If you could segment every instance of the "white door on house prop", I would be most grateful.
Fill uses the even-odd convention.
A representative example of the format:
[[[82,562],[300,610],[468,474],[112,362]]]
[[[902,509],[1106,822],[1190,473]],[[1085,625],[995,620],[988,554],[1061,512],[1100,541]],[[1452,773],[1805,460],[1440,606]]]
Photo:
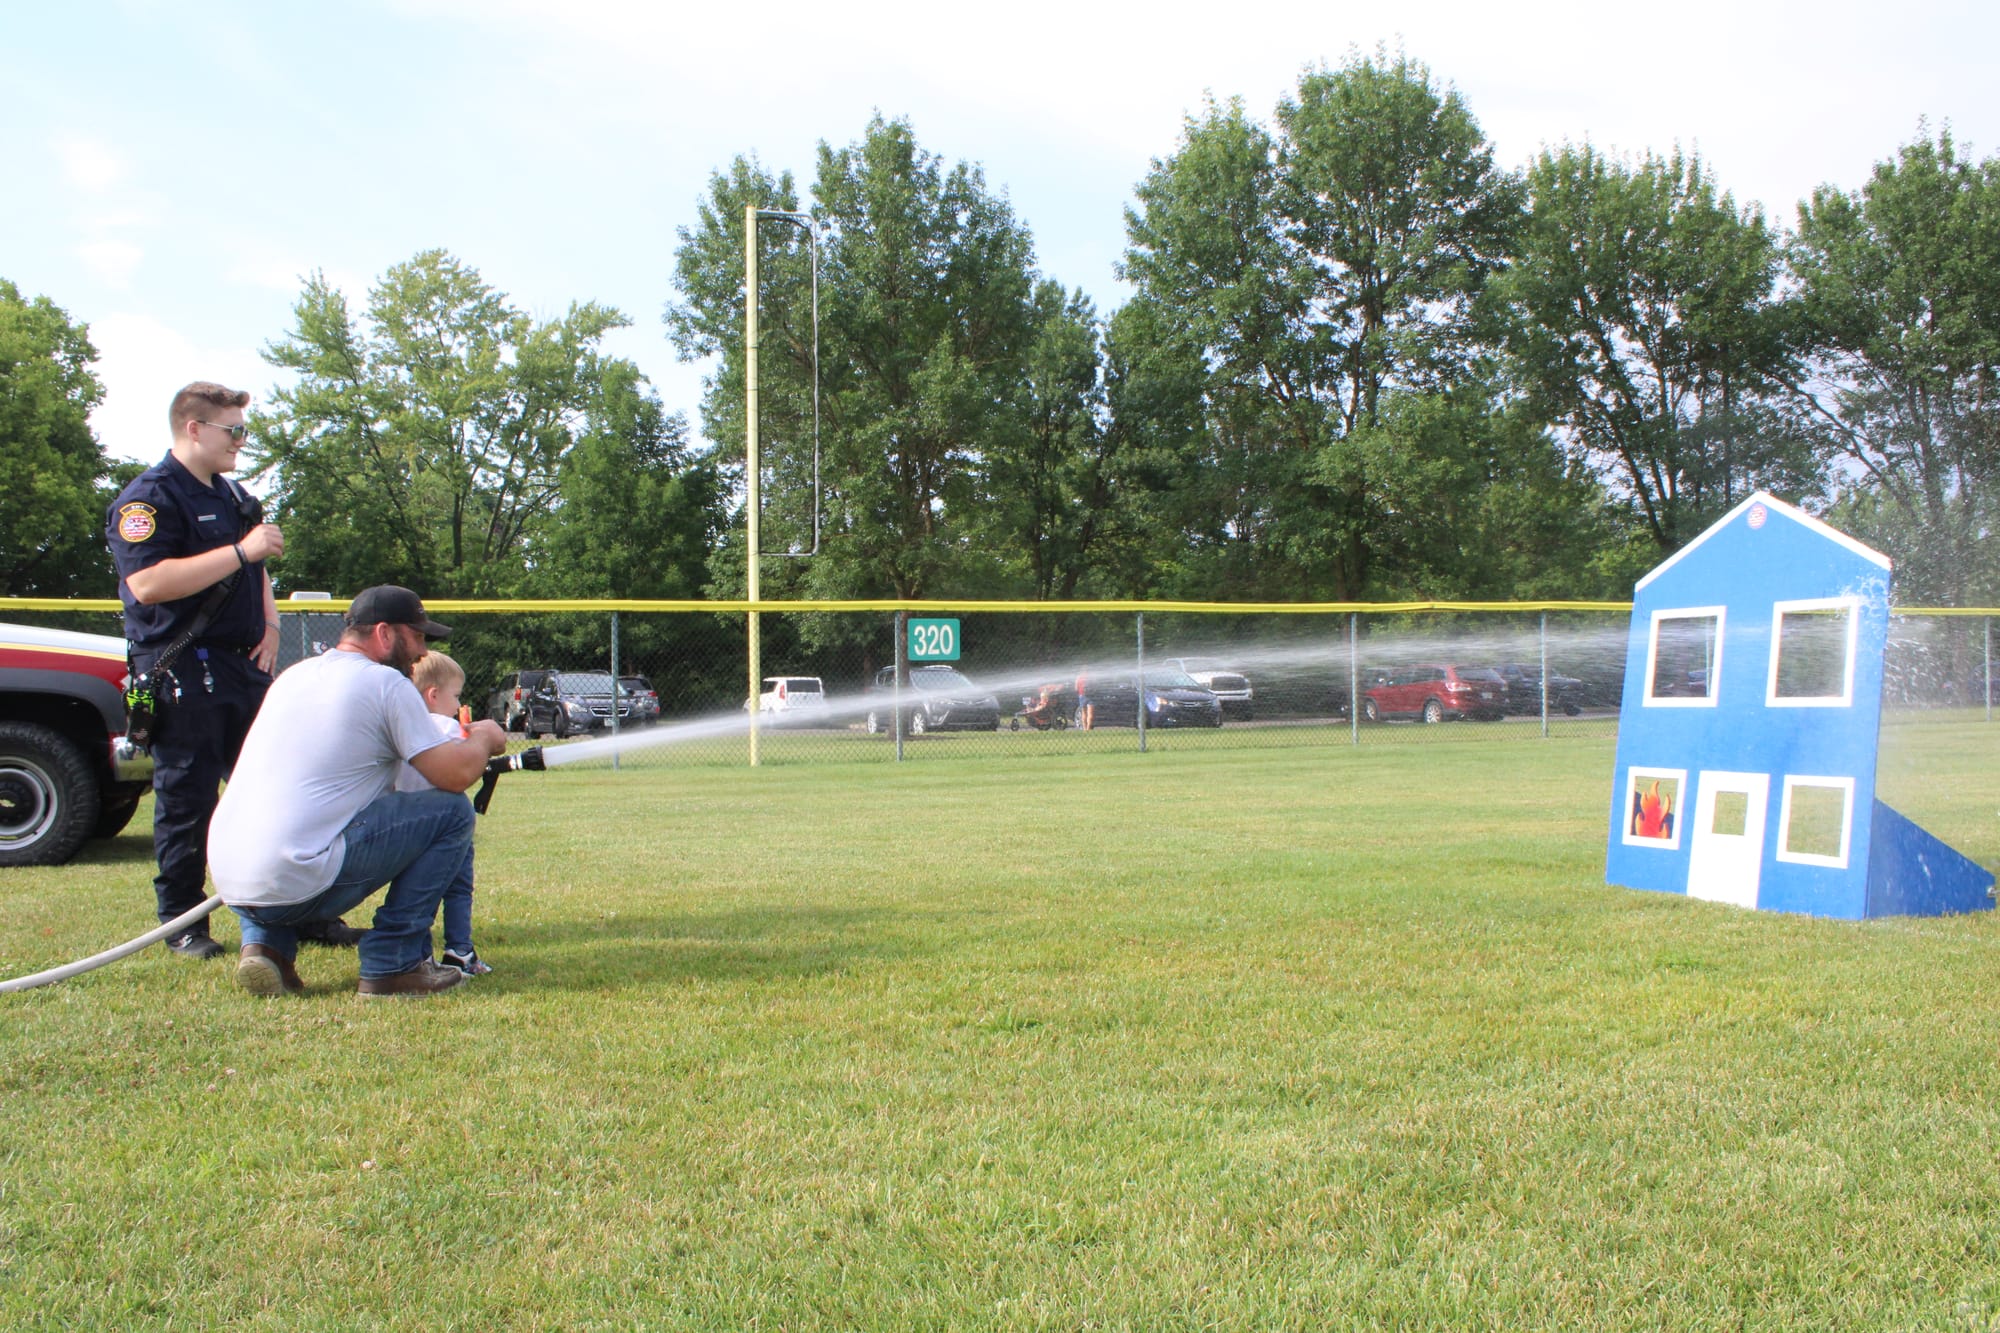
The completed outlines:
[[[1687,893],[1692,897],[1755,908],[1762,862],[1769,774],[1707,771],[1698,774]]]

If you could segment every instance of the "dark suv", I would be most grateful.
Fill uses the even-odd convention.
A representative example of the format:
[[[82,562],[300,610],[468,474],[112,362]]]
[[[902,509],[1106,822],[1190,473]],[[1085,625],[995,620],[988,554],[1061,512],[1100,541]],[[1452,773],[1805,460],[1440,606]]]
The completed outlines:
[[[500,685],[487,697],[487,716],[508,731],[517,732],[524,728],[528,697],[554,672],[544,669],[513,672],[502,678]]]
[[[904,733],[914,736],[950,730],[996,730],[999,725],[999,705],[995,696],[972,683],[955,669],[945,665],[925,665],[908,668],[908,687],[903,693]],[[870,735],[893,730],[894,716],[892,700],[896,685],[894,665],[879,670],[871,687],[864,727]]]
[[[1506,711],[1517,714],[1539,715],[1542,707],[1543,676],[1539,665],[1531,663],[1505,663],[1493,668],[1507,685]],[[1572,717],[1581,713],[1585,686],[1582,679],[1550,672],[1547,677],[1547,701],[1549,709]]]
[[[661,708],[658,693],[645,676],[630,675],[618,677],[621,690],[629,699],[628,711],[621,717],[621,723],[637,726],[653,724],[659,720]]]
[[[622,723],[630,718],[635,696],[617,686],[615,679],[606,671],[553,671],[527,695],[522,730],[530,740],[547,734],[559,738],[608,726],[615,714]]]

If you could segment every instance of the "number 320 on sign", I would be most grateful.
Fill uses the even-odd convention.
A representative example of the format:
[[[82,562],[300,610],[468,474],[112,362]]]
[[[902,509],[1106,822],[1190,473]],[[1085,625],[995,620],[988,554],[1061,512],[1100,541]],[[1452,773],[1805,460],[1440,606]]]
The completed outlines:
[[[908,626],[908,658],[912,661],[957,661],[960,655],[959,621],[955,618],[933,619],[909,619]]]

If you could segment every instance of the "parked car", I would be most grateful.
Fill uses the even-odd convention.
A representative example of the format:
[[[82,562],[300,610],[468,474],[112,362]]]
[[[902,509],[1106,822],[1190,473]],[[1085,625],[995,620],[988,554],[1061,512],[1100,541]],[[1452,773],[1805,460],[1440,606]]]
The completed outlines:
[[[1681,670],[1663,670],[1657,676],[1654,687],[1654,698],[1708,698],[1708,671],[1706,667],[1695,667]]]
[[[0,626],[0,866],[61,864],[71,858],[87,839],[111,837],[123,829],[151,784],[153,757],[126,743],[126,644],[116,637],[9,624]]]
[[[1348,677],[1343,673],[1319,691],[1319,708],[1335,719],[1348,720],[1352,717],[1355,697]],[[1368,689],[1388,682],[1390,672],[1381,668],[1366,668],[1359,671],[1357,682],[1363,698]]]
[[[1187,673],[1178,669],[1148,666],[1144,678],[1144,700],[1147,728],[1200,727],[1220,727],[1222,720],[1221,704],[1215,694]],[[1137,725],[1140,694],[1131,672],[1089,676],[1088,692],[1093,728]]]
[[[1373,722],[1395,717],[1419,717],[1428,724],[1447,720],[1466,717],[1488,721],[1500,719],[1506,706],[1507,686],[1492,668],[1427,663],[1391,668],[1387,681],[1366,689],[1363,703],[1364,717]]]
[[[1241,673],[1227,668],[1214,658],[1165,658],[1159,664],[1164,668],[1183,672],[1215,695],[1220,705],[1223,717],[1246,721],[1254,718],[1254,693],[1250,681]]]
[[[908,669],[908,687],[902,693],[905,734],[918,735],[951,730],[997,730],[1001,711],[996,696],[981,689],[954,668],[944,665],[923,665]],[[895,666],[880,669],[869,691],[870,699],[864,722],[868,734],[880,734],[892,730],[894,723]]]
[[[488,696],[486,712],[487,717],[501,725],[506,731],[517,732],[524,728],[528,696],[554,673],[545,669],[512,672],[503,677],[498,687]]]
[[[604,671],[555,671],[533,689],[527,698],[523,724],[524,734],[531,740],[547,734],[559,738],[608,726],[615,712],[622,722],[630,716],[631,697],[617,689],[613,676]]]
[[[781,724],[812,726],[826,725],[830,716],[821,678],[808,676],[768,676],[763,679],[763,690],[756,702],[757,713],[774,725]],[[746,700],[745,711],[749,710],[752,704]]]
[[[1531,663],[1504,663],[1493,668],[1507,685],[1506,711],[1523,715],[1539,715],[1542,708],[1543,679],[1540,665]],[[1585,685],[1582,679],[1550,672],[1547,678],[1547,703],[1551,711],[1560,711],[1568,716],[1575,716],[1582,711]]]
[[[620,689],[629,700],[629,711],[626,718],[621,719],[621,725],[643,726],[657,722],[660,714],[660,701],[657,692],[645,676],[621,676],[618,681]]]

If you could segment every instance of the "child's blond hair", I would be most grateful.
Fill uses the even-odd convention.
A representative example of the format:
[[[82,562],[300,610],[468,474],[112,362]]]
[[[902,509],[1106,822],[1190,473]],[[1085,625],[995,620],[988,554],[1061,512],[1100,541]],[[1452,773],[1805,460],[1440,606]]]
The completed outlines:
[[[441,690],[462,688],[466,678],[464,670],[453,658],[441,652],[429,651],[412,666],[410,678],[420,692],[436,689]]]

